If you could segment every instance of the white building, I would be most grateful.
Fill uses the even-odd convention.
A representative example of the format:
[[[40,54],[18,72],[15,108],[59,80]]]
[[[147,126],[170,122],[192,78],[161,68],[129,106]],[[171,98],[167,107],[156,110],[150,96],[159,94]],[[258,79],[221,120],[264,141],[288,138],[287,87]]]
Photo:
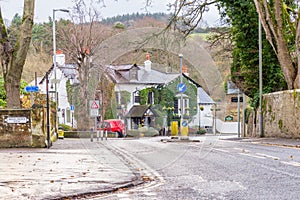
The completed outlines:
[[[50,100],[57,102],[58,118],[58,124],[64,124],[68,125],[72,127],[76,127],[76,122],[74,119],[74,105],[70,102],[68,100],[66,85],[67,81],[70,80],[70,84],[78,83],[77,77],[77,71],[75,65],[71,64],[65,64],[64,59],[64,54],[57,54],[57,68],[55,71],[53,65],[48,71],[48,78],[49,82],[48,87],[49,96]],[[36,78],[38,79],[33,81],[28,85],[35,85],[35,82],[37,82],[40,92],[40,93],[47,94],[46,79],[46,74],[45,76]],[[55,90],[56,87],[56,92]]]

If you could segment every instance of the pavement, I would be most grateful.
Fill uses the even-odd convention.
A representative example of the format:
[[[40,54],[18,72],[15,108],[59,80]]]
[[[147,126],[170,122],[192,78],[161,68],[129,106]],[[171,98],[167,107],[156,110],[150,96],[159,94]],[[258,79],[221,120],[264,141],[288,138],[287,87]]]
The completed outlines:
[[[128,188],[143,183],[141,176],[130,164],[130,160],[127,160],[109,145],[109,141],[94,141],[92,142],[88,139],[65,139],[56,141],[50,149],[44,148],[18,148],[0,149],[0,199],[32,199],[36,200],[43,199],[72,199],[83,198],[92,195],[110,192],[123,188]],[[249,142],[264,145],[300,148],[300,139],[258,138],[239,138],[235,135],[205,135],[197,138],[201,141],[201,137],[216,137],[221,140],[234,140],[242,142]]]
[[[119,189],[133,186],[142,183],[140,176],[134,172],[135,170],[131,168],[127,161],[122,159],[122,157],[112,150],[108,150],[108,145],[104,145],[109,141],[96,142],[92,142],[88,139],[66,139],[56,141],[50,149],[44,148],[39,149],[35,148],[22,148],[0,149],[0,199],[65,199],[81,197],[107,192],[115,191]]]
[[[281,138],[263,137],[250,138],[246,137],[238,137],[237,134],[222,134],[218,136],[220,140],[231,140],[243,142],[247,142],[264,145],[271,146],[292,147],[290,148],[300,148],[300,139],[285,138]]]

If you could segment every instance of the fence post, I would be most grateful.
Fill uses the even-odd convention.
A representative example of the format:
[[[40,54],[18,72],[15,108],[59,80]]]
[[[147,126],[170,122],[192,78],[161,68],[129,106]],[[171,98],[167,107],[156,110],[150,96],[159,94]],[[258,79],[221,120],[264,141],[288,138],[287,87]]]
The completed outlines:
[[[97,141],[99,141],[99,133],[98,129],[96,133],[97,135]]]
[[[103,141],[103,131],[102,129],[100,133],[101,141]]]

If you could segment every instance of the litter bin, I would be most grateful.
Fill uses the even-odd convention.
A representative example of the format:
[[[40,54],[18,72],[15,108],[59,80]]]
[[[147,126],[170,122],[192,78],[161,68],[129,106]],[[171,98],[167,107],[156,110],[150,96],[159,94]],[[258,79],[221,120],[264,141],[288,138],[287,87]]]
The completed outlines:
[[[58,130],[58,139],[64,139],[64,132],[63,128],[59,127]]]

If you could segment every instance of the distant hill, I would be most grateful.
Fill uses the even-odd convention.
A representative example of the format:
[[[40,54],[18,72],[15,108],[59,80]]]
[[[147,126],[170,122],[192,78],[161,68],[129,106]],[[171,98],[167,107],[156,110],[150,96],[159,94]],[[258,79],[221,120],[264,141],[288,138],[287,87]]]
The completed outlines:
[[[126,27],[130,26],[131,23],[129,22],[145,19],[143,18],[149,17],[159,21],[166,22],[167,22],[170,16],[171,15],[169,15],[165,13],[137,13],[139,12],[132,14],[127,14],[119,15],[112,17],[103,19],[101,22],[108,25],[113,25],[118,22],[119,22],[123,23]]]

